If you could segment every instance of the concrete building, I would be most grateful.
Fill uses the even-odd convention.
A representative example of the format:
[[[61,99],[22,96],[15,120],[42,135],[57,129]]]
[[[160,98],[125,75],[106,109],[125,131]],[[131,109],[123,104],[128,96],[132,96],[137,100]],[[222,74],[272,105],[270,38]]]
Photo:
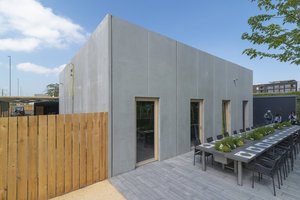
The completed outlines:
[[[88,41],[66,67],[60,75],[60,113],[109,112],[109,175],[113,176],[133,169],[137,166],[156,160],[163,160],[190,151],[193,137],[199,137],[201,141],[205,142],[207,137],[213,137],[226,131],[230,133],[241,128],[252,126],[252,71],[169,38],[137,26],[107,14]]]
[[[274,81],[267,84],[261,84],[253,85],[253,93],[281,93],[294,92],[298,91],[298,85],[297,87],[298,82],[295,80],[286,80],[284,81]]]

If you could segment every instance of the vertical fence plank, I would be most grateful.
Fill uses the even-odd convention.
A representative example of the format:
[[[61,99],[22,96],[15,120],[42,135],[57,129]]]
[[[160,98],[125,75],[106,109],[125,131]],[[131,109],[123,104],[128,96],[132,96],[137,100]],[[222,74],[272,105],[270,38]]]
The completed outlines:
[[[48,198],[51,198],[56,196],[56,116],[54,115],[49,115],[48,118]]]
[[[28,154],[28,199],[37,199],[37,170],[38,146],[37,127],[38,127],[37,120],[37,116],[30,116],[28,119],[29,130],[28,135],[28,149],[29,147]]]
[[[86,186],[86,180],[87,182],[86,175],[86,139],[86,131],[87,127],[86,122],[86,113],[85,115],[84,113],[80,115],[80,187],[82,187]]]
[[[28,173],[28,117],[18,117],[18,148],[17,152],[18,156],[17,167],[18,174],[17,185],[17,199],[26,199],[27,197],[27,191],[28,187],[27,183]]]
[[[8,158],[8,194],[7,199],[16,199],[17,197],[17,172],[17,117],[13,117],[9,118],[9,139]]]
[[[65,140],[64,134],[65,136],[64,127],[64,115],[57,115],[57,122],[56,120],[57,126],[57,169],[57,182],[56,189],[57,195],[60,195],[64,193],[65,186],[64,179],[65,174],[64,173],[64,168],[65,170],[64,163],[64,155],[65,151],[64,146],[64,138]]]
[[[104,141],[103,139],[104,145],[104,171],[105,175],[104,176],[105,180],[108,176],[108,114],[106,111],[104,114]]]
[[[47,198],[47,160],[48,156],[47,155],[47,116],[40,115],[38,118],[38,199],[41,200],[46,200]]]
[[[0,199],[3,200],[1,199],[5,200],[7,196],[7,168],[8,160],[7,156],[8,152],[7,150],[8,142],[8,118],[0,118]]]
[[[0,118],[0,199],[48,199],[77,189],[106,178],[107,176],[107,139],[108,117],[107,113],[91,113],[93,114],[61,115],[39,116],[12,118]]]
[[[66,193],[71,191],[72,189],[72,149],[72,142],[71,138],[72,134],[72,115],[65,115],[65,160],[64,158],[65,164],[65,191]]]
[[[103,136],[104,136],[103,132],[104,128],[103,123],[103,112],[101,112],[100,115],[100,145],[99,143],[100,149],[100,158],[99,163],[100,161],[99,165],[100,175],[100,180],[103,180],[104,178],[104,155],[103,157],[104,153],[104,140]]]
[[[72,122],[73,122],[72,142],[72,170],[73,168],[72,175],[72,189],[74,190],[79,189],[79,116],[80,115],[76,114],[71,116],[73,116]]]
[[[92,113],[88,113],[87,116],[87,185],[89,185],[93,183],[93,115]]]
[[[93,165],[93,181],[94,183],[99,181],[99,157],[100,153],[99,136],[99,113],[94,113],[93,116],[93,125],[94,123],[93,130]]]

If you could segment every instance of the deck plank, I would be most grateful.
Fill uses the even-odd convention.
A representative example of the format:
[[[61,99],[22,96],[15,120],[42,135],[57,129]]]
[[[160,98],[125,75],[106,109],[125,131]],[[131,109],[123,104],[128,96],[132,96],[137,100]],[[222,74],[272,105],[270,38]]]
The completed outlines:
[[[231,171],[227,169],[223,170],[221,166],[216,164],[213,167],[209,164],[206,171],[202,171],[199,158],[198,156],[194,167],[193,162],[193,151],[185,154],[160,162],[154,162],[140,167],[135,170],[110,178],[110,182],[128,199],[205,199],[240,200],[287,199],[298,199],[300,195],[299,185],[300,183],[300,153],[295,161],[294,171],[291,172],[281,189],[276,188],[277,197],[273,196],[272,180],[266,177],[260,182],[256,181],[253,190],[251,186],[252,174],[250,171],[244,170],[243,186],[237,186],[237,176]]]

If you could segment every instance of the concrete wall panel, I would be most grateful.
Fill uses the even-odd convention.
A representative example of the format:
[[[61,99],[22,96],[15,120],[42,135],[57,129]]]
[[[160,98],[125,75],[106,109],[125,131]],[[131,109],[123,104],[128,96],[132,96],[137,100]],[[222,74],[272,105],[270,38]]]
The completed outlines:
[[[136,150],[135,105],[135,97],[146,97],[148,93],[148,33],[142,29],[128,23],[125,23],[115,18],[112,18],[112,75],[113,79],[112,88],[112,115],[113,119],[112,130],[112,140],[113,150],[112,154],[113,168],[113,175],[115,175],[135,168],[136,154]]]
[[[148,92],[147,97],[159,97],[159,107],[160,105],[159,114],[160,121],[159,126],[159,147],[160,151],[159,159],[163,160],[176,155],[176,135],[176,41],[170,39],[154,33],[148,32],[148,82],[145,84],[148,85]]]
[[[60,76],[60,93],[64,100],[60,102],[60,113],[64,114],[69,113],[101,112],[108,112],[109,102],[109,62],[109,51],[108,44],[109,46],[108,35],[108,15],[100,24],[84,46],[80,50],[78,54],[76,54],[69,64],[64,69]],[[74,80],[72,80],[71,71],[74,67]],[[74,103],[72,97],[74,94]],[[74,87],[74,90],[71,88]]]
[[[199,99],[198,92],[198,84],[199,80],[198,76],[199,72],[198,62],[199,62],[197,50],[186,45],[178,42],[177,45],[177,106],[176,104],[177,110],[177,154],[180,154],[189,151],[190,147],[190,105],[191,99]]]

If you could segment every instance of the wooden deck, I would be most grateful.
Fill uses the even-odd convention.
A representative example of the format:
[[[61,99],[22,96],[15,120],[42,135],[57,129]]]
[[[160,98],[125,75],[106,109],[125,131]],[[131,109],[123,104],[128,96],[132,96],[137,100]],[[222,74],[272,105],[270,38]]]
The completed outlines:
[[[189,200],[204,199],[241,200],[274,199],[295,200],[300,198],[300,153],[295,162],[294,171],[290,172],[288,177],[284,182],[280,190],[276,185],[277,197],[273,196],[272,181],[267,176],[260,182],[255,178],[254,190],[251,186],[252,173],[244,169],[243,186],[238,186],[236,174],[228,169],[222,170],[220,165],[211,166],[210,161],[207,167],[207,171],[202,171],[198,155],[195,166],[193,166],[193,151],[185,154],[160,162],[155,162],[138,168],[130,172],[111,178],[110,181],[128,200],[140,200],[145,199],[149,200],[158,199],[180,199]]]

